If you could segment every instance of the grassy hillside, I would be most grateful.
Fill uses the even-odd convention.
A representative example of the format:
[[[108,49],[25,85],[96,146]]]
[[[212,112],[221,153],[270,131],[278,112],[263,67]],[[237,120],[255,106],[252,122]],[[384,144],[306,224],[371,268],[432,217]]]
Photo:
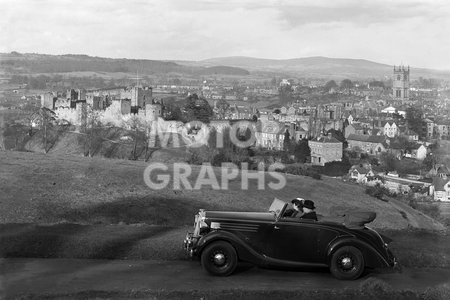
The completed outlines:
[[[195,66],[187,67],[174,62],[166,61],[138,59],[117,59],[98,57],[93,57],[85,55],[56,55],[34,54],[22,54],[16,52],[12,53],[0,53],[0,67],[11,73],[28,73],[32,74],[41,73],[89,72],[105,72],[134,73],[138,70],[141,74],[152,74],[181,73],[193,75],[221,74],[226,75],[248,75],[249,72],[241,68],[227,66],[223,67],[217,65],[213,68],[208,68],[201,66]]]
[[[241,190],[241,176],[231,181],[228,190],[215,190],[208,186],[203,186],[201,190],[173,190],[172,184],[161,190],[152,190],[144,183],[143,174],[147,164],[139,161],[113,160],[94,158],[90,159],[78,156],[59,155],[2,151],[0,155],[0,223],[36,222],[41,223],[66,222],[79,222],[87,224],[136,223],[170,226],[190,225],[196,211],[201,208],[212,210],[266,211],[275,196],[286,201],[299,196],[315,200],[318,214],[333,214],[337,210],[349,208],[359,208],[376,211],[378,216],[371,226],[379,228],[398,229],[417,227],[432,229],[441,228],[438,224],[405,205],[380,201],[365,194],[362,187],[330,178],[317,180],[307,177],[286,175],[287,186],[278,191],[268,189],[258,190],[256,180],[249,180],[249,190]],[[193,173],[188,180],[194,185],[200,166],[193,166]],[[215,169],[216,177],[221,180],[220,169]],[[273,179],[266,174],[266,184]]]

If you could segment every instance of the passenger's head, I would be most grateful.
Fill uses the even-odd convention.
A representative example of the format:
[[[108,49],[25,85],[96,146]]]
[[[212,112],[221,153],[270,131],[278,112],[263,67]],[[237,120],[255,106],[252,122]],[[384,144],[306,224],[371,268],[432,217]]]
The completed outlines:
[[[304,199],[302,198],[296,198],[291,201],[293,208],[298,211],[304,211],[302,210],[303,204]]]
[[[303,203],[303,209],[305,213],[311,212],[315,209],[314,202],[311,200],[304,200]]]

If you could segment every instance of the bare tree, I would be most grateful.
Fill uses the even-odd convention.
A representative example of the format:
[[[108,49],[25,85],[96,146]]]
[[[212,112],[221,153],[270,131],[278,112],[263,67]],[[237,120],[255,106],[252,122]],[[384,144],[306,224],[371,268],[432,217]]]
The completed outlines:
[[[46,154],[51,149],[49,139],[49,133],[54,124],[56,117],[55,113],[51,110],[45,107],[41,107],[36,111],[31,113],[27,118],[30,124],[30,129],[29,134],[32,135],[32,128],[35,126],[39,126],[43,132],[42,137],[43,147]]]
[[[101,146],[103,141],[102,132],[102,125],[100,121],[100,117],[97,111],[93,110],[91,106],[84,106],[82,110],[82,119],[81,132],[84,139],[84,155],[92,158]]]
[[[5,126],[5,123],[3,114],[0,114],[0,151],[5,150],[6,148],[4,144],[4,139],[3,134]]]
[[[158,144],[158,134],[154,135],[152,131],[152,122],[147,120],[143,120],[136,116],[133,116],[128,120],[127,125],[131,131],[133,140],[133,149],[131,155],[131,160],[137,160],[144,153],[144,160],[147,161],[155,150],[159,148]]]
[[[133,149],[131,153],[131,159],[136,161],[139,157],[142,151],[138,151],[138,148],[139,142],[143,140],[143,136],[144,134],[142,130],[142,123],[138,116],[132,116],[127,122],[127,124],[130,129],[132,133],[133,143]]]
[[[144,142],[144,158],[146,162],[148,161],[153,152],[160,148],[159,138],[158,134],[153,134],[152,129],[152,122],[147,120],[141,123],[141,124],[144,135],[143,134]]]

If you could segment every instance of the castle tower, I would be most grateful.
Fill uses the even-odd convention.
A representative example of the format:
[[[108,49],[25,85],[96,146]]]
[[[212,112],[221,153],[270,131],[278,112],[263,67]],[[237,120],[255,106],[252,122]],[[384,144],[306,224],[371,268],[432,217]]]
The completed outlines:
[[[157,120],[158,118],[162,116],[162,105],[159,103],[155,103],[153,100],[151,103],[147,103],[145,106],[145,114],[147,119],[151,121]]]
[[[402,66],[394,66],[393,91],[393,99],[399,101],[403,102],[409,100],[409,92],[410,84],[409,80],[410,70],[409,65],[408,67]]]

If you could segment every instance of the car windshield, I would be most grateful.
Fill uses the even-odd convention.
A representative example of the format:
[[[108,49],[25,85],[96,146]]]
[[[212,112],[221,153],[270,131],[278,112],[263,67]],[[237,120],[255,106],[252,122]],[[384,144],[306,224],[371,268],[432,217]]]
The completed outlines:
[[[280,215],[284,210],[287,205],[287,203],[279,199],[275,198],[272,203],[269,209],[269,212],[273,212],[276,218],[277,219],[278,219]]]

